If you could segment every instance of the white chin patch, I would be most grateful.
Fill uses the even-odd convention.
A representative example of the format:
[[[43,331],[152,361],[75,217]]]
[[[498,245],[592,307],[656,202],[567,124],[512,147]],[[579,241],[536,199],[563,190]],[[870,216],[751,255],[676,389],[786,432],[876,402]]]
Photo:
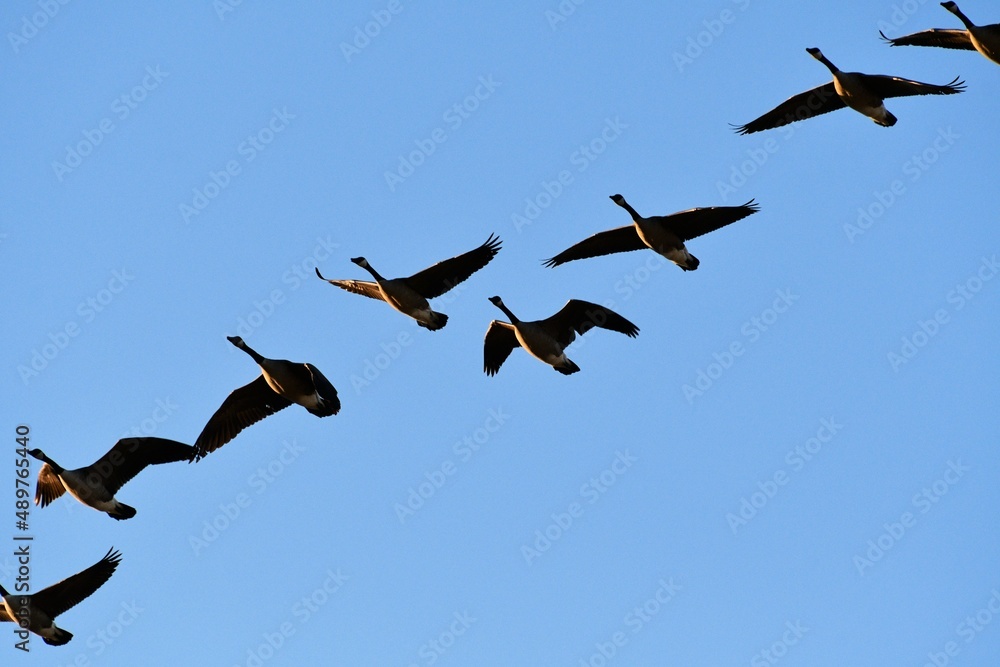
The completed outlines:
[[[310,409],[314,409],[320,407],[321,403],[321,399],[318,392],[313,394],[306,397],[303,401],[302,406]]]
[[[880,106],[875,108],[868,109],[868,115],[872,118],[877,120],[877,122],[884,123],[888,122],[889,114],[884,104]]]
[[[669,250],[665,253],[665,257],[672,262],[679,266],[689,266],[691,262],[691,256],[685,247],[678,249],[673,249]]]

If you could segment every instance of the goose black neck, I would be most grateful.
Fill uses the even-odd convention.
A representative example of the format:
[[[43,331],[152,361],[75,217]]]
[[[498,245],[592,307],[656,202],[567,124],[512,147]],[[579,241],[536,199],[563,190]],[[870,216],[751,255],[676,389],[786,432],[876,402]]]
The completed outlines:
[[[629,213],[633,220],[638,220],[642,218],[629,203],[622,198],[619,202],[616,202],[622,207]]]
[[[824,64],[832,73],[836,73],[840,71],[824,54],[820,53],[819,55],[815,56],[818,60]]]
[[[510,320],[512,324],[519,322],[518,319],[502,301],[495,304]]]
[[[264,358],[251,348],[241,339],[239,339],[238,342],[234,342],[234,345],[245,352],[259,365],[264,359]]]
[[[39,450],[32,450],[30,453],[33,457],[49,465],[57,474],[62,472],[65,470],[45,454]]]
[[[385,280],[382,275],[381,275],[369,264],[365,264],[363,268],[365,268],[373,277],[377,281],[383,281]]]
[[[966,15],[959,9],[957,5],[953,4],[945,8],[958,17],[968,29],[976,27]]]

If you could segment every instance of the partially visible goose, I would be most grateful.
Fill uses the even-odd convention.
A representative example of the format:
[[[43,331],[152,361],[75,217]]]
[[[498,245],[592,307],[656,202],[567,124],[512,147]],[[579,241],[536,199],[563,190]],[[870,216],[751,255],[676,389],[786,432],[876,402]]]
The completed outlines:
[[[828,67],[833,75],[833,81],[790,98],[777,107],[751,122],[734,129],[742,135],[778,127],[847,107],[851,108],[868,117],[881,126],[888,127],[896,123],[898,119],[885,108],[884,100],[889,98],[930,94],[941,95],[961,93],[964,89],[964,83],[957,78],[945,85],[935,85],[894,77],[841,71],[828,60],[818,48],[807,48],[807,52]]]
[[[247,353],[261,368],[263,374],[250,383],[233,391],[208,421],[195,443],[195,452],[193,460],[198,460],[227,443],[245,428],[287,407],[293,403],[299,404],[318,417],[325,417],[337,414],[341,406],[336,389],[314,365],[307,363],[299,363],[286,360],[265,358],[248,346],[241,337],[226,337],[233,345]]]
[[[56,626],[53,619],[67,611],[91,595],[107,581],[115,571],[121,559],[121,554],[111,549],[100,561],[84,570],[38,592],[31,595],[26,595],[19,593],[11,594],[0,585],[0,621],[11,621],[18,624],[25,615],[28,619],[28,630],[42,637],[46,644],[57,646],[65,645],[73,638],[73,634]]]
[[[393,279],[386,279],[375,270],[364,257],[351,258],[352,262],[365,269],[373,276],[375,282],[352,280],[333,280],[324,278],[317,267],[315,272],[319,278],[348,291],[375,299],[382,300],[398,311],[415,319],[418,325],[432,331],[439,330],[446,325],[449,316],[432,310],[427,300],[444,294],[487,265],[500,250],[501,240],[492,234],[485,243],[473,250],[440,262],[409,277]]]
[[[895,38],[888,38],[880,31],[882,38],[892,46],[905,46],[909,45],[939,47],[954,49],[977,51],[995,63],[1000,64],[1000,24],[977,26],[961,11],[955,2],[944,2],[940,5],[958,17],[966,27],[966,30],[948,29],[932,29]]]
[[[565,355],[564,349],[572,343],[577,333],[583,334],[595,326],[625,334],[630,337],[637,336],[639,329],[632,323],[608,308],[582,300],[570,299],[560,311],[548,318],[537,321],[521,321],[508,309],[499,296],[493,296],[488,299],[508,316],[510,323],[494,320],[490,324],[484,340],[484,371],[491,376],[496,374],[505,360],[516,347],[522,347],[530,354],[566,376],[581,369]]]
[[[739,206],[695,208],[665,216],[643,218],[628,204],[622,195],[616,194],[610,197],[614,202],[628,211],[633,219],[633,224],[596,234],[576,244],[544,262],[544,266],[553,267],[570,261],[621,252],[650,248],[686,271],[693,271],[700,265],[699,260],[688,252],[685,246],[686,241],[716,230],[746,217],[758,211],[760,207],[752,200]]]
[[[136,513],[135,509],[118,501],[115,496],[119,489],[149,465],[188,460],[195,453],[192,446],[171,440],[153,437],[122,438],[105,454],[90,466],[69,470],[65,469],[50,458],[40,449],[33,449],[27,453],[44,463],[39,471],[34,502],[44,508],[67,492],[81,503],[102,512],[117,520],[131,519]]]

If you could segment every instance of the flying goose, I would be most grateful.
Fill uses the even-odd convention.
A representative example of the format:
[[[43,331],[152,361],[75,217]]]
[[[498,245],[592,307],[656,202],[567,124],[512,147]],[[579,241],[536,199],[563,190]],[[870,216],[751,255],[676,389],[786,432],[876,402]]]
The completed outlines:
[[[193,460],[197,461],[230,441],[245,428],[295,403],[299,404],[318,417],[325,417],[337,414],[341,406],[336,389],[313,364],[265,358],[248,346],[240,336],[226,337],[233,345],[247,353],[261,368],[262,374],[250,383],[233,391],[209,420],[195,442]]]
[[[565,355],[564,350],[575,338],[577,333],[583,334],[595,326],[622,333],[630,337],[637,336],[639,329],[632,323],[608,308],[582,300],[571,299],[555,314],[545,319],[536,321],[521,321],[508,309],[499,296],[493,296],[488,299],[508,316],[510,323],[493,320],[490,324],[484,340],[484,370],[489,377],[495,375],[515,347],[522,347],[531,355],[565,375],[577,372],[581,369]]]
[[[11,594],[0,584],[0,621],[20,622],[22,618],[27,617],[27,629],[43,638],[46,644],[57,646],[65,645],[73,638],[73,634],[56,626],[53,620],[91,595],[107,581],[115,571],[121,559],[121,553],[111,549],[100,561],[90,567],[32,595]]]
[[[957,78],[945,85],[936,85],[882,75],[872,75],[855,72],[842,72],[827,59],[818,48],[807,48],[807,52],[828,67],[833,75],[833,81],[790,98],[775,108],[750,123],[734,128],[736,132],[743,135],[778,127],[847,107],[851,108],[870,118],[879,125],[890,128],[898,119],[885,108],[884,100],[889,98],[933,94],[940,95],[960,93],[964,90],[964,82]]]
[[[387,280],[372,267],[364,257],[353,257],[350,261],[367,270],[374,278],[375,282],[353,280],[327,280],[316,267],[316,273],[319,278],[348,291],[379,300],[383,300],[396,310],[415,319],[418,325],[432,331],[439,330],[446,325],[449,316],[432,310],[427,300],[444,294],[488,264],[499,251],[501,240],[492,234],[484,244],[470,251],[440,262],[409,277]]]
[[[895,38],[888,38],[880,31],[882,38],[892,46],[902,46],[913,45],[977,51],[993,62],[1000,64],[1000,24],[978,26],[972,23],[959,8],[955,2],[944,2],[940,5],[958,17],[966,27],[966,30],[946,29],[933,29]]]
[[[44,508],[67,492],[83,504],[102,512],[117,520],[131,519],[136,513],[135,509],[117,500],[114,494],[148,465],[167,463],[190,459],[195,450],[192,446],[171,440],[153,437],[122,438],[105,454],[90,466],[69,470],[60,466],[40,449],[29,450],[29,454],[44,463],[39,471],[34,502]]]
[[[633,219],[633,224],[596,234],[576,244],[544,262],[544,266],[553,267],[574,260],[621,252],[650,248],[686,271],[694,271],[699,265],[699,260],[689,253],[684,242],[713,231],[751,215],[760,209],[752,200],[739,206],[695,208],[665,216],[642,218],[619,193],[610,197],[614,202],[628,211]]]

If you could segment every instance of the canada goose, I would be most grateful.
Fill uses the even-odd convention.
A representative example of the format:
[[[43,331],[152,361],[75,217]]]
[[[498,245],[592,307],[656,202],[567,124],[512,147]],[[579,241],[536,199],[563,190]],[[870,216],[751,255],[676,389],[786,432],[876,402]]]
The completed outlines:
[[[71,470],[64,469],[38,448],[27,453],[44,463],[39,471],[34,502],[44,508],[67,492],[81,503],[102,512],[117,520],[131,519],[136,513],[135,509],[118,501],[114,496],[121,488],[148,465],[174,462],[190,459],[195,450],[192,446],[171,440],[153,437],[121,438],[106,454],[89,466]]]
[[[341,406],[336,389],[313,364],[265,358],[248,346],[240,336],[227,337],[227,341],[247,353],[261,368],[263,374],[248,384],[233,391],[209,420],[195,442],[193,460],[197,461],[230,441],[245,428],[295,403],[299,404],[318,417],[325,417],[337,414]]]
[[[574,299],[569,300],[560,311],[548,318],[537,321],[520,321],[506,306],[498,295],[488,299],[508,316],[510,323],[493,320],[490,324],[484,340],[484,370],[489,377],[495,375],[514,348],[521,346],[530,354],[566,376],[581,369],[565,355],[564,350],[575,338],[577,333],[583,334],[595,326],[622,333],[630,337],[636,337],[639,330],[634,324],[607,308],[590,302]]]
[[[42,637],[46,644],[57,646],[65,645],[73,638],[73,634],[56,626],[53,620],[88,597],[110,579],[121,559],[121,554],[112,548],[100,561],[84,570],[38,592],[28,596],[20,593],[11,594],[0,584],[0,621],[11,621],[19,624],[26,617],[28,630]]]
[[[828,67],[833,75],[833,81],[790,98],[775,108],[748,124],[733,128],[742,135],[783,126],[801,120],[814,117],[842,108],[849,107],[872,119],[876,123],[885,127],[893,126],[898,120],[884,106],[884,99],[897,97],[933,94],[940,95],[960,93],[964,90],[964,83],[957,78],[945,85],[936,85],[882,75],[872,75],[855,72],[842,72],[827,59],[818,48],[807,48],[807,52]]]
[[[902,46],[913,45],[977,51],[993,62],[1000,64],[1000,24],[978,26],[974,24],[964,15],[955,2],[944,2],[940,5],[958,17],[966,27],[966,30],[948,29],[933,29],[895,38],[888,38],[880,31],[882,38],[892,46]]]
[[[375,282],[353,280],[327,280],[316,267],[316,273],[319,278],[348,291],[375,299],[383,300],[396,310],[415,319],[418,325],[432,331],[439,330],[446,325],[449,316],[432,310],[427,300],[444,294],[488,264],[499,251],[501,240],[492,234],[484,244],[470,251],[440,262],[409,277],[387,280],[372,267],[364,257],[353,257],[350,261],[367,270],[374,278]]]
[[[650,248],[686,271],[693,271],[700,265],[699,260],[689,253],[684,242],[713,231],[744,218],[758,211],[760,207],[752,200],[739,206],[695,208],[665,216],[643,218],[626,202],[622,195],[616,194],[610,197],[614,202],[628,211],[633,219],[633,224],[596,234],[576,244],[544,262],[545,266],[554,267],[569,261],[614,253]]]

